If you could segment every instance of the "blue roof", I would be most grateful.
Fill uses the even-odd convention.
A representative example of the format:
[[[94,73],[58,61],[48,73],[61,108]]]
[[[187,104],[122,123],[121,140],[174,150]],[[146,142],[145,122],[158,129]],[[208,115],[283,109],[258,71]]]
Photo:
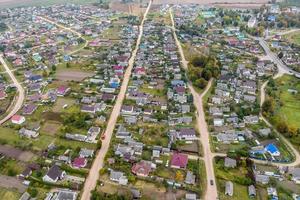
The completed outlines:
[[[271,15],[269,16],[268,17],[268,21],[275,21],[276,20],[276,16],[272,15]]]
[[[271,153],[274,153],[279,151],[277,147],[273,144],[271,144],[273,143],[269,144],[264,148]]]

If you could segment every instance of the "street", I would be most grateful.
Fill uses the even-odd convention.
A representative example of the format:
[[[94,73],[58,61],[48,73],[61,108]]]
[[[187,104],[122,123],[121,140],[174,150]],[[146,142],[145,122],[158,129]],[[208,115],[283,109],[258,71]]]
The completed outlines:
[[[109,148],[110,143],[117,120],[120,113],[121,107],[124,99],[131,74],[139,46],[140,45],[143,33],[143,28],[144,22],[151,7],[152,1],[149,1],[148,7],[145,12],[140,26],[139,27],[139,33],[136,45],[129,60],[128,66],[126,70],[122,84],[115,104],[108,122],[107,124],[107,128],[105,132],[105,139],[102,140],[102,147],[98,152],[90,170],[89,174],[85,182],[81,199],[84,200],[90,199],[91,195],[91,191],[96,187],[97,181],[99,178],[99,172],[102,168],[104,164],[104,159],[107,152]]]
[[[213,200],[217,199],[218,195],[214,171],[213,162],[214,154],[212,153],[210,148],[209,133],[207,125],[205,118],[205,113],[203,109],[203,104],[202,100],[203,96],[207,93],[210,87],[211,87],[212,81],[209,81],[209,82],[202,94],[200,95],[197,93],[190,82],[188,82],[188,86],[193,96],[195,106],[198,114],[197,115],[197,125],[198,129],[200,132],[200,140],[203,150],[203,160],[205,164],[206,174],[206,178],[207,186],[204,197],[205,200]],[[171,9],[169,10],[172,23],[172,28],[174,37],[181,57],[181,61],[184,68],[186,71],[188,68],[188,62],[185,58],[181,45],[177,37],[175,30],[175,23],[173,17],[172,11]],[[211,180],[212,182],[214,184],[211,184]]]
[[[9,113],[1,120],[0,121],[0,125],[1,125],[7,121],[19,111],[22,107],[25,97],[25,92],[23,88],[16,78],[13,73],[10,69],[1,55],[0,56],[0,61],[2,65],[5,69],[6,72],[9,76],[13,82],[17,89],[18,93],[17,101],[11,103],[14,103],[13,107]]]

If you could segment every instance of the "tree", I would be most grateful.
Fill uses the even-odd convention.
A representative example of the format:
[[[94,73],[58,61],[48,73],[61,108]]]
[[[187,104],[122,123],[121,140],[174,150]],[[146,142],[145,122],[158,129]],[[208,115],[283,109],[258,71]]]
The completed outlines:
[[[56,71],[56,66],[54,65],[52,65],[52,71]]]
[[[204,78],[200,78],[201,79],[197,79],[195,82],[196,87],[200,87],[198,88],[204,89],[206,87],[207,83],[207,82]]]
[[[276,127],[279,132],[283,134],[284,134],[288,133],[289,129],[288,131],[288,126],[286,122],[282,120],[280,121],[279,122]]]
[[[178,170],[176,171],[175,180],[179,182],[182,181],[184,177],[181,171]]]
[[[269,98],[263,103],[262,108],[263,114],[268,116],[274,113],[275,107],[275,102],[273,98]]]

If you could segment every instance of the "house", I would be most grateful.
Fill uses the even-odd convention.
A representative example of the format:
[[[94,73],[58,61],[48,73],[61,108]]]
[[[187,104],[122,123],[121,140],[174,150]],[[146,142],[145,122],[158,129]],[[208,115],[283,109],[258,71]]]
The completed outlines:
[[[219,127],[224,125],[224,119],[216,118],[215,117],[213,121],[214,125],[214,126]]]
[[[188,171],[187,172],[185,180],[185,183],[188,184],[195,184],[195,180],[196,176],[192,173],[194,172]]]
[[[121,172],[112,170],[110,172],[110,180],[111,180],[118,183],[118,184],[123,185],[127,185],[128,181],[128,180],[124,174],[125,173]]]
[[[265,147],[265,151],[272,155],[273,156],[280,156],[280,152],[276,146],[277,145],[275,145],[271,143],[266,146]]]
[[[259,131],[258,131],[260,136],[265,137],[269,136],[271,133],[271,129],[269,128],[265,128],[263,129],[259,129]]]
[[[70,90],[70,88],[66,86],[59,86],[56,91],[57,92],[57,96],[61,96],[61,97],[66,95]]]
[[[94,155],[94,150],[87,149],[85,148],[81,148],[80,153],[79,151],[79,156],[83,158],[92,158]]]
[[[171,164],[170,165],[172,168],[185,169],[187,165],[188,161],[188,156],[184,154],[180,153],[174,153],[172,156],[171,160]]]
[[[50,200],[76,200],[78,195],[77,192],[76,192],[69,190],[64,189],[60,189],[57,194],[57,196],[53,199]]]
[[[84,168],[87,164],[87,159],[83,157],[78,157],[74,159],[72,165],[74,168]]]
[[[254,185],[250,185],[249,187],[248,185],[248,194],[250,198],[255,198],[256,194],[256,190]]]
[[[32,104],[27,104],[23,106],[23,114],[26,115],[30,115],[37,109],[37,105],[30,103]]]
[[[82,113],[83,112],[95,114],[96,113],[96,109],[94,105],[82,105],[81,108]]]
[[[191,128],[181,128],[178,134],[177,133],[177,138],[180,140],[195,140],[197,139],[195,129]]]
[[[23,127],[23,128],[20,129],[19,132],[20,135],[23,136],[30,138],[34,138],[38,137],[39,133],[35,131],[31,130],[29,130]]]
[[[185,200],[197,200],[197,195],[194,193],[186,193],[185,198]]]
[[[0,90],[0,100],[4,100],[7,96],[6,92],[2,90]]]
[[[270,180],[269,176],[261,174],[255,174],[255,181],[258,183],[264,184],[268,184],[269,182],[269,178]]]
[[[24,171],[19,175],[19,177],[26,178],[28,178],[32,173],[32,169],[28,167],[26,167]]]
[[[149,161],[148,161],[143,160],[139,162],[134,164],[131,170],[133,174],[137,175],[138,176],[144,177],[148,177],[151,171],[151,164],[153,164]]]
[[[224,166],[228,168],[234,168],[238,165],[237,164],[236,160],[228,157],[226,157],[224,161]]]
[[[128,131],[127,130],[122,124],[120,125],[119,126],[116,134],[116,138],[122,138],[120,139],[129,138],[131,137],[131,133]]]
[[[271,200],[278,200],[278,194],[276,188],[270,187],[268,187],[267,190],[268,197],[269,195],[271,198]]]
[[[20,115],[15,115],[11,118],[11,122],[14,124],[16,124],[20,125],[24,123],[25,121],[25,117]]]
[[[62,180],[66,174],[65,171],[61,170],[59,166],[55,165],[53,165],[48,171],[46,175],[43,177],[43,181],[48,182],[55,183],[59,180]]]
[[[129,115],[133,113],[134,111],[134,107],[133,106],[123,105],[121,111],[121,113],[125,115],[128,114]]]
[[[296,184],[300,184],[300,168],[293,168],[288,170],[290,171],[288,172],[291,176],[292,178],[290,179],[296,183]]]
[[[231,181],[227,181],[225,184],[225,195],[233,196],[233,183]]]
[[[30,200],[31,198],[30,194],[27,192],[23,193],[22,196],[18,199],[21,200]]]

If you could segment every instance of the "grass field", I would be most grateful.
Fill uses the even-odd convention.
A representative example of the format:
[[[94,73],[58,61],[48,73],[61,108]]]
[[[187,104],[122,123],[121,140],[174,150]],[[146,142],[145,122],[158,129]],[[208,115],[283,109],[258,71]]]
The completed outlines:
[[[14,200],[19,199],[21,195],[19,193],[15,191],[9,190],[2,188],[0,188],[0,195],[1,199],[10,200]]]
[[[300,45],[300,31],[296,31],[298,32],[294,32],[286,35],[285,38],[290,42],[295,44]]]
[[[276,84],[278,89],[278,97],[282,103],[282,105],[279,109],[274,118],[275,121],[279,119],[282,119],[286,121],[288,125],[298,128],[300,128],[300,81],[296,77],[286,75],[276,80]],[[287,90],[290,89],[297,90],[298,92],[297,94],[293,94]]]

